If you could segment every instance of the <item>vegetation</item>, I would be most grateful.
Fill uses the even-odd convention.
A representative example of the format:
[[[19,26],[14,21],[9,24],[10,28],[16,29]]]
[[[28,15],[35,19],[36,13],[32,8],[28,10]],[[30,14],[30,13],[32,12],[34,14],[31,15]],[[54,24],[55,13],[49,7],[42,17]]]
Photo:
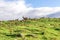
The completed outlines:
[[[46,18],[34,19],[22,18],[25,20],[17,20],[19,19],[14,20],[4,21],[0,21],[0,40],[60,40],[60,18]]]

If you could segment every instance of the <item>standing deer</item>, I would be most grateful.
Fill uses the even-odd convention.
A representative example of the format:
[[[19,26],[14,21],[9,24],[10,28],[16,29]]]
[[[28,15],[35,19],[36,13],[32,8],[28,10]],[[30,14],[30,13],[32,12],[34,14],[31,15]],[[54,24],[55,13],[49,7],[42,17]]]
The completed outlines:
[[[25,17],[21,17],[24,19],[22,20],[27,20],[29,18]]]

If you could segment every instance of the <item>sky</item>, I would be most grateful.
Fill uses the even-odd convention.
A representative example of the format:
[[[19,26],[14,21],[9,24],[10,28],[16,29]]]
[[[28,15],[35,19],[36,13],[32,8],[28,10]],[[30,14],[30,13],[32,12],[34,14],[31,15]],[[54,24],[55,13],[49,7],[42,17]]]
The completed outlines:
[[[23,16],[26,17],[33,18],[45,16],[53,13],[60,12],[60,0],[0,0],[0,20],[11,20],[20,19],[20,20],[24,18],[22,18]]]
[[[26,0],[26,3],[28,3],[32,4],[33,7],[59,7],[60,5],[60,0]]]

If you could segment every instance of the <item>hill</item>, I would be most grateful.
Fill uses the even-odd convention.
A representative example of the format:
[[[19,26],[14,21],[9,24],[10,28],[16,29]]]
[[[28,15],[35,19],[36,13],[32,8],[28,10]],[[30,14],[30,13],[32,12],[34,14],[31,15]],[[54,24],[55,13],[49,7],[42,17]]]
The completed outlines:
[[[0,21],[0,40],[60,40],[60,18],[42,18],[38,19],[29,19],[21,20],[15,19],[17,20],[4,21]]]
[[[55,18],[60,18],[60,12],[58,12],[51,14],[47,15],[48,17]]]

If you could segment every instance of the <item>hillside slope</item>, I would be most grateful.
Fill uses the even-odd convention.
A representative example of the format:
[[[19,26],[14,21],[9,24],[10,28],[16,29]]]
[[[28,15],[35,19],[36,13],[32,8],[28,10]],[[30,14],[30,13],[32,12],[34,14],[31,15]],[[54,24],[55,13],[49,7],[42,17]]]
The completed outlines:
[[[60,40],[60,18],[42,18],[38,19],[33,19],[21,20],[22,21],[16,20],[4,21],[0,21],[0,40]]]
[[[47,15],[47,17],[56,18],[60,18],[60,12],[58,12],[51,14]]]

